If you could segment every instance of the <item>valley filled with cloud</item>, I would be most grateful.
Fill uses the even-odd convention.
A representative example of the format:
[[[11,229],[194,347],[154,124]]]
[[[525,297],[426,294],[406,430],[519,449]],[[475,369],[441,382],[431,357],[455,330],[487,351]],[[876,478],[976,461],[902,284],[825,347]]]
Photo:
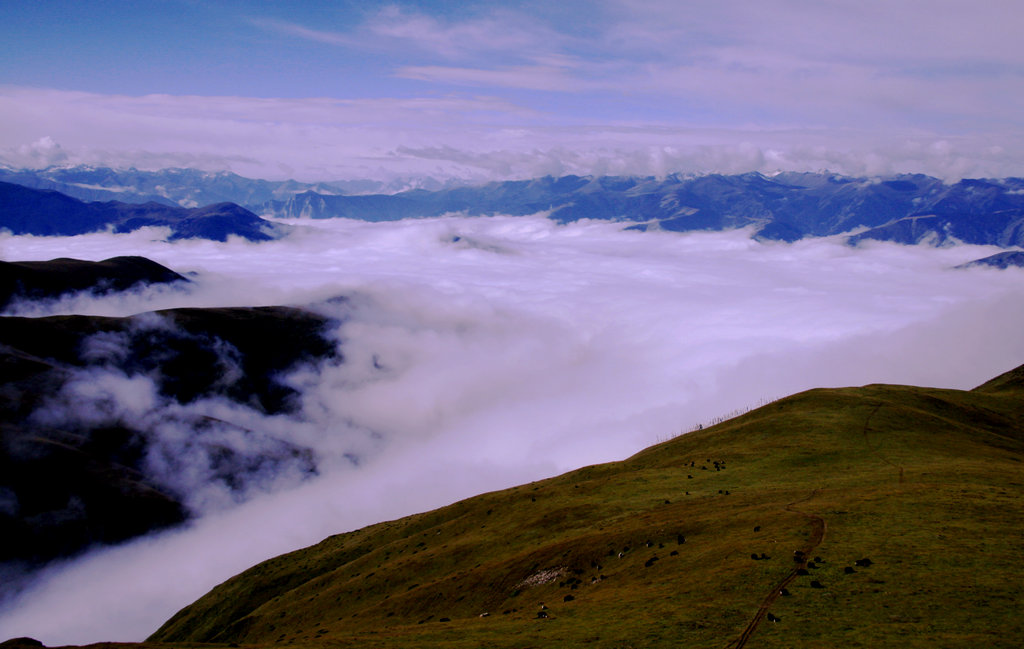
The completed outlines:
[[[985,246],[927,247],[868,242],[852,248],[841,238],[806,239],[792,244],[757,242],[747,230],[687,233],[622,231],[621,224],[586,221],[558,226],[540,215],[533,217],[444,218],[378,223],[345,220],[289,221],[290,235],[272,242],[186,240],[167,244],[158,228],[119,235],[99,233],[67,238],[5,236],[0,242],[7,258],[48,260],[72,250],[77,258],[100,260],[120,253],[146,256],[191,278],[188,287],[149,288],[97,298],[87,294],[13,305],[7,315],[86,314],[124,316],[167,308],[281,305],[299,306],[328,317],[340,360],[299,364],[281,380],[302,395],[296,411],[272,415],[220,398],[199,399],[185,405],[161,399],[150,377],[100,365],[67,383],[40,414],[54,423],[66,414],[131,422],[157,439],[149,468],[161,483],[184,494],[194,518],[186,527],[103,550],[49,569],[0,612],[0,635],[29,634],[51,644],[142,639],[174,612],[226,578],[262,559],[318,541],[325,536],[594,463],[616,460],[720,417],[806,388],[883,382],[969,388],[1016,365],[1024,352],[1024,291],[1018,269],[952,269],[996,249]],[[280,440],[311,450],[316,475],[309,474],[303,460],[251,466],[235,475],[247,484],[227,488],[194,440],[205,435],[245,457],[272,456]],[[119,341],[100,337],[89,347],[97,358],[117,357]],[[156,314],[139,320],[138,328],[167,326]],[[199,420],[224,422],[222,426],[194,427]],[[160,457],[178,457],[177,464],[160,465]],[[220,359],[230,375],[230,349]]]

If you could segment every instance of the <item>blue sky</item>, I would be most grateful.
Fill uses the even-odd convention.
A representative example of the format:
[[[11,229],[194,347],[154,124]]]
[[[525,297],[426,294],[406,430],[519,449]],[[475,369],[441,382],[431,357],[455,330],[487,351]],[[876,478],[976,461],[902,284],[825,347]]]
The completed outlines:
[[[553,3],[533,2],[278,2],[158,0],[149,2],[3,2],[0,10],[0,158],[13,167],[80,162],[144,167],[195,166],[261,176],[315,179],[428,175],[487,179],[565,173],[652,173],[827,168],[848,173],[919,171],[946,176],[1024,174],[1024,49],[1019,44],[1024,8],[1016,1],[908,0],[881,2],[617,0]]]

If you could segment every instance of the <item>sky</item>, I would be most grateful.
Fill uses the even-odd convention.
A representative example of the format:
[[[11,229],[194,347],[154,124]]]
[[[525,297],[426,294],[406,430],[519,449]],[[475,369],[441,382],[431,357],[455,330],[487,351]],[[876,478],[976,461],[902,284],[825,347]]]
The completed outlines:
[[[246,176],[303,181],[434,176],[479,181],[567,174],[646,174],[806,170],[865,175],[924,172],[944,178],[1024,176],[1024,50],[1019,43],[1024,11],[1017,0],[767,1],[610,0],[551,2],[281,2],[166,0],[148,2],[56,0],[0,3],[0,161],[14,167],[80,163],[152,169],[172,166],[234,171]]]
[[[998,250],[987,246],[927,247],[868,242],[853,249],[840,238],[812,238],[791,244],[755,242],[749,232],[629,232],[612,222],[555,223],[540,217],[442,218],[372,224],[344,219],[293,221],[290,235],[274,242],[162,241],[167,232],[149,229],[126,234],[96,233],[69,238],[0,235],[0,246],[11,259],[42,260],[69,254],[86,260],[138,253],[194,278],[190,290],[149,290],[98,299],[80,295],[54,304],[28,303],[16,308],[20,314],[85,313],[120,316],[170,307],[294,304],[340,318],[333,335],[346,362],[298,367],[285,379],[304,395],[295,416],[268,416],[224,399],[208,398],[184,406],[158,398],[150,380],[109,366],[80,371],[37,414],[39,423],[60,426],[61,416],[116,416],[149,436],[152,446],[184,462],[178,466],[149,465],[152,479],[181,492],[198,519],[184,529],[117,546],[50,569],[21,599],[0,608],[0,638],[31,636],[50,646],[144,639],[179,609],[254,563],[362,526],[442,506],[473,495],[540,479],[593,463],[617,460],[704,423],[807,388],[884,382],[968,389],[1018,365],[1024,357],[1024,286],[1021,269],[951,268]],[[265,441],[280,438],[315,450],[320,476],[297,485],[278,464],[273,475],[246,474],[248,502],[236,506],[203,469],[194,440],[218,430],[190,428],[189,420],[229,422],[216,442],[244,456],[265,452]],[[115,340],[86,345],[87,352],[117,356]],[[149,316],[139,327],[164,326]]]

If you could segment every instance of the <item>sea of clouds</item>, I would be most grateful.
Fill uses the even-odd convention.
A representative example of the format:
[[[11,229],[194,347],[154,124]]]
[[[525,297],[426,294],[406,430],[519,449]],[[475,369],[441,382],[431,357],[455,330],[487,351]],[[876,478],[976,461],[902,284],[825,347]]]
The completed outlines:
[[[45,570],[34,583],[0,611],[0,638],[30,635],[50,645],[142,640],[175,612],[215,585],[259,561],[338,533],[590,464],[616,460],[729,412],[807,388],[885,382],[968,389],[1024,362],[1024,270],[951,269],[996,250],[984,246],[910,247],[884,243],[847,247],[840,238],[810,239],[792,244],[755,242],[748,231],[709,233],[628,232],[609,222],[583,222],[562,226],[537,217],[446,218],[379,223],[342,220],[289,222],[291,234],[275,242],[162,241],[161,229],[61,238],[1,236],[0,255],[6,261],[143,255],[193,278],[189,290],[157,288],[102,298],[81,295],[48,304],[21,304],[8,314],[80,313],[125,316],[170,307],[300,305],[336,319],[331,333],[345,362],[303,364],[282,379],[302,393],[297,412],[271,417],[223,400],[205,399],[186,406],[159,401],[144,377],[120,377],[114,369],[68,387],[45,416],[62,417],[60,408],[86,410],[95,399],[156,431],[164,452],[189,457],[190,423],[209,416],[228,423],[219,440],[258,455],[252,440],[280,440],[314,450],[320,473],[313,479],[257,474],[244,498],[219,497],[211,476],[170,467],[197,518],[188,526],[96,552]],[[118,354],[117,341],[96,341],[94,353]],[[232,436],[232,425],[258,434]]]

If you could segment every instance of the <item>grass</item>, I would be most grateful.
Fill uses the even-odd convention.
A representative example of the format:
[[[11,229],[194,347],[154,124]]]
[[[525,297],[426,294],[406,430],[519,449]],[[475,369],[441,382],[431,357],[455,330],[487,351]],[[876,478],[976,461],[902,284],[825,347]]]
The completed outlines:
[[[971,392],[892,386],[814,390],[783,399],[716,426],[677,437],[621,462],[588,467],[551,479],[467,499],[444,508],[328,538],[320,544],[270,560],[232,578],[167,622],[146,645],[167,647],[199,642],[252,646],[472,648],[583,647],[608,648],[735,647],[766,597],[797,568],[793,551],[804,548],[817,566],[793,580],[767,610],[780,621],[762,620],[749,636],[748,647],[1016,647],[1022,632],[1024,508],[1024,397],[1020,369]],[[824,521],[824,539],[813,547],[815,521]],[[870,567],[854,566],[862,558],[871,558]]]

